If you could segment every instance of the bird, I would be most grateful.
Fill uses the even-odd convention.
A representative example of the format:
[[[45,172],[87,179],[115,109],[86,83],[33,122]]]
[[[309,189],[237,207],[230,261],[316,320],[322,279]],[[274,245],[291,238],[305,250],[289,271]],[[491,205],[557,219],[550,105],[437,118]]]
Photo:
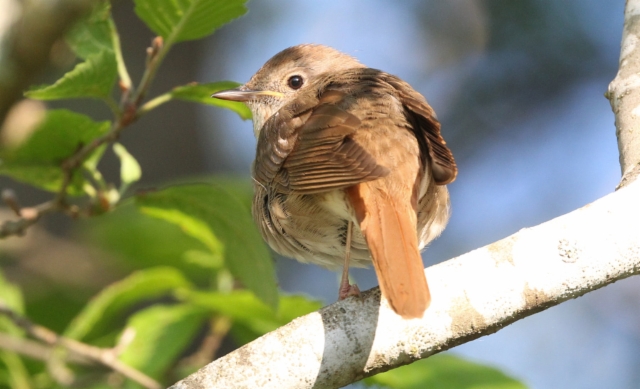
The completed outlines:
[[[446,185],[454,181],[457,175],[456,161],[442,136],[436,114],[423,96],[398,77],[366,66],[353,57],[328,46],[313,44],[301,44],[283,50],[267,61],[243,86],[214,93],[211,97],[245,103],[252,112],[253,128],[257,141],[256,156],[252,166],[254,189],[252,208],[253,217],[264,239],[275,252],[305,263],[314,263],[333,270],[343,269],[339,291],[339,300],[359,294],[359,288],[349,282],[349,266],[365,267],[373,263],[382,295],[397,314],[406,319],[422,318],[431,300],[420,251],[443,231],[450,216],[450,199]]]

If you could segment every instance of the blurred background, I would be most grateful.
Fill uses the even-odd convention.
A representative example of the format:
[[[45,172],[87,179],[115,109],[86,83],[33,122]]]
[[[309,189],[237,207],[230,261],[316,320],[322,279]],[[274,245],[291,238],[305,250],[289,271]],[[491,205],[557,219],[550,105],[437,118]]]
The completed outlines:
[[[150,96],[191,81],[206,82],[229,80],[244,82],[270,57],[286,47],[302,43],[327,44],[358,58],[364,64],[400,76],[426,97],[438,114],[444,136],[457,159],[460,174],[450,187],[453,213],[447,230],[422,255],[427,267],[581,207],[613,191],[620,177],[613,113],[603,95],[617,71],[624,7],[623,0],[543,0],[413,1],[367,0],[309,2],[279,0],[248,3],[249,14],[219,30],[212,38],[177,45],[162,67]],[[533,388],[639,388],[640,380],[640,279],[628,279],[515,323],[497,333],[454,349],[452,353],[498,367]],[[229,111],[182,102],[171,102],[153,115],[146,116],[122,135],[122,141],[144,168],[140,187],[150,187],[217,174],[248,177],[255,149],[252,124]],[[52,215],[23,237],[0,241],[0,261],[8,277],[22,286],[32,306],[53,304],[57,299],[69,302],[59,308],[60,328],[81,303],[72,304],[79,287],[87,296],[127,271],[104,247],[114,243],[103,228],[115,214],[80,223]],[[291,293],[304,293],[329,303],[337,299],[338,275],[317,267],[277,258],[280,288]],[[132,2],[122,1],[113,3],[114,18],[123,38],[123,51],[133,78],[138,80],[144,69],[144,51],[154,36],[134,15]],[[45,200],[51,196],[0,177],[0,188],[12,187],[26,206]],[[109,112],[100,103],[63,103],[99,119],[109,119]],[[351,273],[362,290],[377,285],[373,270],[356,270]],[[102,166],[108,179],[117,179],[119,166],[115,158],[108,157]],[[48,80],[57,78],[65,69],[44,76]],[[35,309],[29,314],[36,322],[40,313]],[[139,260],[153,262],[151,257]]]

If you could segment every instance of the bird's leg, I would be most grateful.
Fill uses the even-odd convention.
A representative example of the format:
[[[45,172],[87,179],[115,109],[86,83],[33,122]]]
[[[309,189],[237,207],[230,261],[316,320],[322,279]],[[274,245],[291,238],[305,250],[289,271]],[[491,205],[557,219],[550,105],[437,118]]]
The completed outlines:
[[[350,252],[352,236],[353,221],[348,221],[345,249],[345,256],[343,269],[339,291],[339,300],[342,300],[348,297],[353,296],[357,296],[360,294],[360,290],[356,284],[351,285],[349,281],[349,270]]]

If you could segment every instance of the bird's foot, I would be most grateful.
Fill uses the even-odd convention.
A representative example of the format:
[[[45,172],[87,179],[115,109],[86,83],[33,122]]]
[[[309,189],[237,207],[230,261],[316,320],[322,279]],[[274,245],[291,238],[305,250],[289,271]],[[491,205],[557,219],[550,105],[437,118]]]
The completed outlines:
[[[357,285],[355,284],[351,284],[347,282],[346,284],[341,285],[340,289],[339,290],[339,301],[340,301],[352,296],[358,296],[360,295],[360,291]]]

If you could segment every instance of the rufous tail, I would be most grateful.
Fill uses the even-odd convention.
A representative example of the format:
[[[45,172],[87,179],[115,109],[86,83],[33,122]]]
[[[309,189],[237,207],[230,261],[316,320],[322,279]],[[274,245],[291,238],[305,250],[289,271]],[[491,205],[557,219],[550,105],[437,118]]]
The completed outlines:
[[[383,189],[379,188],[380,184],[373,181],[358,184],[347,189],[348,197],[355,211],[357,220],[370,250],[382,294],[387,299],[393,310],[404,318],[421,318],[430,303],[430,294],[418,246],[416,213],[411,204],[411,199],[409,194],[404,198],[395,198]]]

